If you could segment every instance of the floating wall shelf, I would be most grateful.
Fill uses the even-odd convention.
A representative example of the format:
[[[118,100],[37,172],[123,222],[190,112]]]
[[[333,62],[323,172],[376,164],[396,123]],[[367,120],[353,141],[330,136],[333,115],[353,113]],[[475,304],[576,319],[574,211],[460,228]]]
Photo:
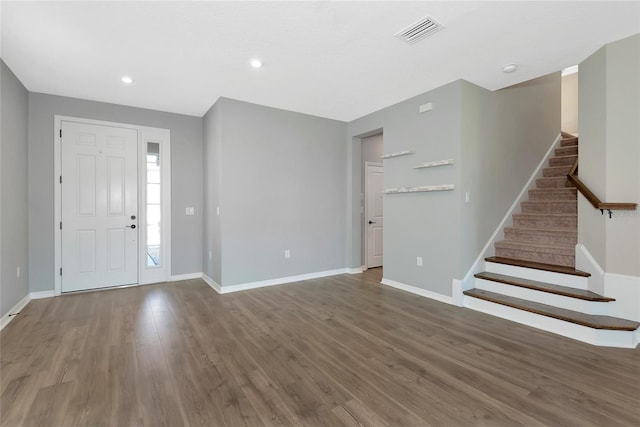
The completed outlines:
[[[388,154],[385,154],[381,156],[382,159],[386,159],[396,157],[413,154],[417,153],[416,152],[415,150],[406,150],[404,151],[396,152]]]
[[[416,165],[414,168],[415,169],[427,168],[441,166],[446,165],[450,165],[454,164],[454,159],[446,159],[448,160],[443,160],[428,162]]]
[[[414,187],[403,187],[389,188],[384,190],[385,194],[410,193],[417,192],[426,192],[445,191],[449,191],[454,190],[455,187],[454,184],[445,184],[443,185],[420,186]]]

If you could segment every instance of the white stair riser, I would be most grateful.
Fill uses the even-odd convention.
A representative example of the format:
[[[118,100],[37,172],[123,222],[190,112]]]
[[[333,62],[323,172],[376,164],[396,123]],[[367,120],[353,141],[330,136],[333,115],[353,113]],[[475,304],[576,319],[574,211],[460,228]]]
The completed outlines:
[[[595,329],[549,317],[521,310],[472,297],[464,296],[464,303],[465,307],[497,317],[509,320],[535,328],[598,346],[602,346],[624,348],[636,348],[640,337],[640,331],[616,331]]]
[[[551,284],[561,285],[584,290],[588,290],[588,277],[577,276],[568,274],[558,273],[521,267],[504,264],[489,262],[485,262],[485,271],[520,278],[543,282]]]
[[[557,307],[589,314],[606,315],[610,315],[610,308],[607,302],[596,302],[583,300],[545,292],[530,289],[488,280],[475,278],[475,287],[481,289],[500,294],[510,296]]]

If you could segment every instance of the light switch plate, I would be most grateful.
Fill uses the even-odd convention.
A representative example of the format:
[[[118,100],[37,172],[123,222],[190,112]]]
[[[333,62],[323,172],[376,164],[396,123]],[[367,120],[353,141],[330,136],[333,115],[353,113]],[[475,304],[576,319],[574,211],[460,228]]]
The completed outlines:
[[[186,207],[186,215],[187,215],[191,216],[195,214],[195,212],[194,207]]]

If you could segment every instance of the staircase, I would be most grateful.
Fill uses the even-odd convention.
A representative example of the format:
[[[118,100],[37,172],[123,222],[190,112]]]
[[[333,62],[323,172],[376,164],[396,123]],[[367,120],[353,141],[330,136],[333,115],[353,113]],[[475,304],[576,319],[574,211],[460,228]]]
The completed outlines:
[[[543,177],[536,181],[536,188],[529,191],[529,199],[521,203],[521,213],[513,214],[513,226],[504,228],[505,239],[495,243],[495,257],[485,258],[485,271],[475,275],[475,288],[464,291],[464,305],[469,308],[596,345],[618,347],[635,348],[640,341],[640,323],[610,316],[610,306],[614,299],[599,295],[588,290],[589,273],[575,269],[575,246],[577,242],[577,190],[566,177],[578,157],[578,138],[564,133],[560,143],[547,167],[543,169]]]
[[[564,133],[559,147],[555,151],[555,156],[550,158],[548,167],[543,169],[543,177],[536,181],[536,189],[529,190],[529,199],[521,203],[521,213],[513,215],[513,226],[504,229],[505,239],[495,243],[495,254],[499,257],[571,267],[575,267],[575,246],[577,242],[577,190],[566,177],[578,156],[578,138]]]

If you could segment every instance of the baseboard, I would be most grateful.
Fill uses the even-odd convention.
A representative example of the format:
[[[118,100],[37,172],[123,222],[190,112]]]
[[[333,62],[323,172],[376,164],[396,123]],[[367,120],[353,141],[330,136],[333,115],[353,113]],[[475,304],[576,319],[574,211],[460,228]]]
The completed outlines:
[[[47,291],[31,292],[30,295],[31,299],[35,299],[50,298],[55,296],[55,294],[53,290],[49,290],[51,291]]]
[[[222,286],[219,293],[223,294],[240,291],[278,285],[295,282],[343,274],[349,273],[349,269],[345,268],[330,270],[293,276],[254,282],[228,286]]]
[[[366,270],[366,267],[361,267],[357,268],[347,268],[347,273],[352,274],[357,274],[361,273]]]
[[[202,272],[199,272],[195,273],[190,273],[177,275],[173,275],[169,278],[171,282],[177,281],[181,281],[188,280],[199,279],[203,277],[203,273]]]
[[[418,295],[424,297],[436,300],[445,303],[454,305],[454,298],[452,297],[440,294],[420,288],[413,286],[394,281],[389,279],[383,278],[381,281],[382,284],[388,286]]]
[[[18,313],[30,302],[31,298],[31,294],[28,294],[16,304],[4,315],[0,319],[0,331],[15,318],[17,313]]]
[[[474,288],[474,275],[480,272],[484,267],[484,259],[494,254],[493,247],[494,243],[503,237],[503,230],[508,222],[519,207],[521,203],[528,194],[528,190],[535,188],[535,180],[542,176],[542,171],[549,159],[560,142],[562,138],[561,134],[558,135],[551,145],[512,204],[488,240],[459,284],[454,284],[453,290],[459,294],[453,294],[454,301],[461,304],[464,299],[462,292]]]
[[[201,277],[205,282],[206,283],[219,294],[223,293],[221,292],[221,286],[214,280],[204,273],[202,273]]]

